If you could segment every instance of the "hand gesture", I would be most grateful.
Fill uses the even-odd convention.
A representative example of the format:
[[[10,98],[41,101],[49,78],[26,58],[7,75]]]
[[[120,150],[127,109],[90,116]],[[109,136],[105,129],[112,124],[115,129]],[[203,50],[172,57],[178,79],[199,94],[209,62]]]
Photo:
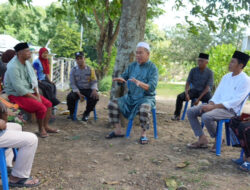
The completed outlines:
[[[126,83],[126,80],[120,77],[118,78],[114,78],[113,81],[116,81],[120,83]]]

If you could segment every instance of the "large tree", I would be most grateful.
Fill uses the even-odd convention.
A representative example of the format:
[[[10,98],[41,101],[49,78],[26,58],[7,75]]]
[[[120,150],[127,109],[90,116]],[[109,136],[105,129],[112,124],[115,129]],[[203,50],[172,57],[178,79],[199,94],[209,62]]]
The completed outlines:
[[[139,41],[143,41],[144,37],[147,12],[147,7],[148,3],[147,0],[127,0],[123,1],[121,21],[120,27],[120,31],[118,36],[118,40],[117,44],[118,48],[115,66],[113,73],[113,77],[118,77],[125,69],[128,65],[134,58],[134,53],[136,45]],[[122,95],[122,89],[120,89],[118,85],[114,82],[112,85],[111,97],[118,97]]]

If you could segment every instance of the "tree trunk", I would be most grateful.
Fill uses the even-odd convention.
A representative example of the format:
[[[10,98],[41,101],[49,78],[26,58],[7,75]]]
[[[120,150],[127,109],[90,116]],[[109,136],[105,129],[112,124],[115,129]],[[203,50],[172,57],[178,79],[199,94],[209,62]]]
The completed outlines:
[[[118,48],[117,52],[116,61],[112,77],[119,77],[121,73],[123,73],[125,69],[134,59],[134,53],[136,46],[139,41],[143,41],[144,37],[145,29],[146,18],[147,8],[147,0],[124,0],[122,7],[122,12],[120,24],[120,30],[118,36]],[[115,97],[119,97],[123,95],[123,89],[118,86],[116,82],[113,82],[111,92],[111,99]]]

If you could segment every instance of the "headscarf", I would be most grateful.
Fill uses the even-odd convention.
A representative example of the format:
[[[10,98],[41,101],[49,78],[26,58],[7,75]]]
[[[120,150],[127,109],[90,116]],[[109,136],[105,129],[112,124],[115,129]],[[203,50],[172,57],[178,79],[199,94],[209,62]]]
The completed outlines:
[[[42,54],[47,51],[49,51],[45,48],[41,48],[39,51],[39,60],[40,60],[43,67],[43,70],[44,74],[49,74],[50,73],[49,60],[47,59],[42,58]]]
[[[15,55],[17,53],[13,50],[9,49],[3,53],[2,56],[2,60],[4,63],[8,63]]]

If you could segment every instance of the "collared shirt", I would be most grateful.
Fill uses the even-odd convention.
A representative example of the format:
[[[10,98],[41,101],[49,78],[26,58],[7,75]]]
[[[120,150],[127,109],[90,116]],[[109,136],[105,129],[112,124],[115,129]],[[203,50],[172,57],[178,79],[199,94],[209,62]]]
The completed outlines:
[[[38,86],[37,84],[37,80],[36,75],[33,68],[31,64],[27,61],[23,65],[18,59],[16,55],[7,65],[7,70],[5,74],[4,81],[4,87],[5,91],[8,95],[21,96],[25,95],[29,93],[34,93],[34,88]]]
[[[43,71],[43,67],[41,62],[39,58],[37,59],[33,62],[33,66],[37,73],[37,76],[38,80],[45,80],[46,76]]]
[[[149,104],[153,109],[155,106],[155,96],[156,92],[155,92],[158,81],[158,71],[156,67],[151,61],[147,61],[146,63],[142,64],[140,64],[136,62],[131,63],[125,71],[121,76],[123,78],[127,81],[128,80],[134,78],[140,81],[149,85],[149,89],[147,91],[140,87],[136,86],[136,84],[130,81],[128,81],[129,85],[128,90],[128,94],[127,94],[120,98],[118,98],[118,103],[120,111],[121,111],[126,118],[131,119],[136,115],[139,110],[139,106],[144,103]]]
[[[249,94],[250,90],[250,78],[243,72],[235,76],[231,75],[234,74],[231,72],[225,75],[224,75],[212,98],[210,101],[214,102],[216,104],[223,104],[228,110],[232,110],[238,115],[240,114],[240,110],[243,102],[247,95]]]
[[[73,92],[79,92],[79,89],[93,89],[98,90],[97,83],[97,79],[95,74],[95,70],[86,65],[84,69],[81,69],[77,66],[73,67],[70,73],[70,87],[71,87]]]
[[[192,84],[192,88],[202,92],[206,87],[206,86],[210,86],[210,92],[213,86],[213,73],[210,69],[206,68],[205,69],[204,71],[200,71],[199,67],[196,67],[192,69],[191,70],[188,77],[187,82],[190,84]]]

